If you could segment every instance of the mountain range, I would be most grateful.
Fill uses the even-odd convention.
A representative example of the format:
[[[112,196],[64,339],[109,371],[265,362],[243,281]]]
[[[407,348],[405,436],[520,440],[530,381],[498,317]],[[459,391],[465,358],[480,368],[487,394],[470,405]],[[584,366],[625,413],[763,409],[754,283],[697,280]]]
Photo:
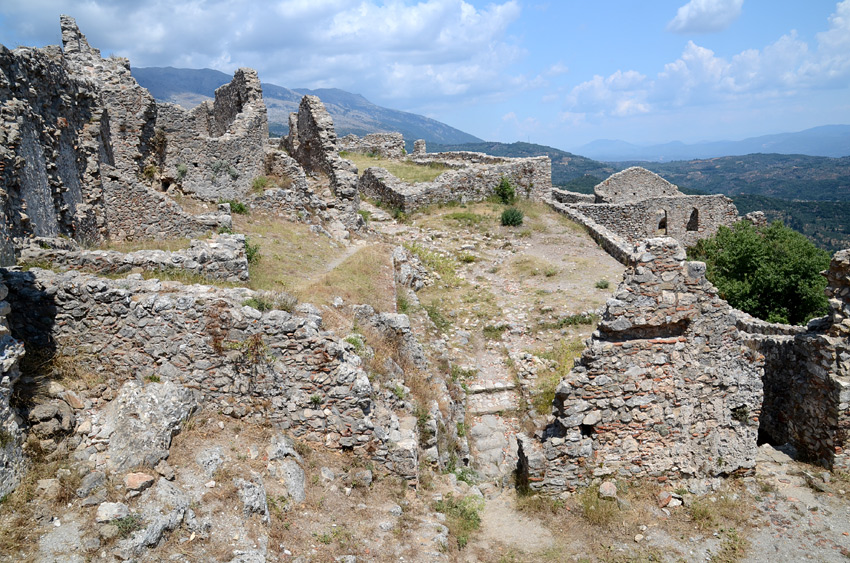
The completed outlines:
[[[411,146],[415,139],[424,139],[430,143],[459,143],[482,142],[479,138],[424,116],[377,106],[362,96],[337,89],[291,89],[263,82],[263,97],[267,108],[270,133],[276,136],[285,135],[288,131],[288,115],[297,111],[300,100],[305,95],[316,95],[321,99],[332,117],[337,134],[341,137],[351,133],[360,136],[376,132],[400,132]],[[157,100],[175,103],[188,108],[213,98],[215,89],[231,80],[232,76],[212,69],[181,69],[170,67],[144,67],[132,69],[132,73],[140,85],[148,89]]]
[[[841,157],[850,155],[850,125],[825,125],[798,132],[774,134],[749,138],[738,141],[722,141],[687,144],[677,141],[661,144],[643,146],[617,140],[597,140],[579,147],[574,150],[590,158],[606,161],[643,161],[666,162],[677,160],[701,159],[759,153],[798,154],[829,157]]]

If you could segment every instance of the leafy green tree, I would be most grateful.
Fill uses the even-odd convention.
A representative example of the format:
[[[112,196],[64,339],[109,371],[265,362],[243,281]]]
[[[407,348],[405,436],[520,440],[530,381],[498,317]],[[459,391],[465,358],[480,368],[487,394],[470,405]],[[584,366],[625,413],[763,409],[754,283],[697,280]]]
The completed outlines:
[[[718,289],[721,296],[733,306],[754,316],[772,322],[803,324],[812,318],[826,314],[827,302],[824,292],[827,280],[819,273],[829,267],[830,254],[817,247],[803,235],[777,221],[767,226],[755,227],[747,221],[740,221],[731,228],[720,227],[715,237],[702,240],[687,252],[689,259],[703,261],[707,266],[706,276]]]

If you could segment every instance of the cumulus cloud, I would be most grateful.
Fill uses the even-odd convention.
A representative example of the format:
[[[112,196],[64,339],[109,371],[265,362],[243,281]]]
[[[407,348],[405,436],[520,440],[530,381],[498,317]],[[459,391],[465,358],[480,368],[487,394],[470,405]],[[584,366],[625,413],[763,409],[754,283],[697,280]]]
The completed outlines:
[[[68,0],[34,0],[27,2],[1,1],[5,18],[0,28],[12,29],[24,44],[37,44],[39,37],[58,42],[58,17],[61,12],[73,15],[92,44],[105,52],[129,57],[134,66],[208,67],[230,73],[241,65],[256,68],[262,80],[290,87],[336,87],[355,90],[375,100],[405,99],[411,102],[426,95],[466,96],[494,91],[511,79],[506,69],[525,53],[507,35],[506,28],[520,16],[521,9],[518,0],[504,0],[478,8],[463,0],[395,0],[384,2],[373,0],[277,0],[269,3],[250,0],[93,0],[72,3]]]
[[[827,30],[815,35],[815,45],[807,44],[793,31],[760,50],[748,49],[729,58],[720,57],[715,52],[689,40],[680,57],[666,64],[652,79],[634,71],[617,71],[607,77],[597,76],[574,87],[566,98],[566,108],[572,113],[624,116],[686,106],[733,101],[747,101],[788,96],[801,92],[850,86],[850,0],[842,0],[829,18]]]
[[[687,4],[679,8],[674,19],[668,23],[666,30],[677,33],[709,33],[718,32],[726,29],[740,16],[743,3],[743,0],[691,0]]]

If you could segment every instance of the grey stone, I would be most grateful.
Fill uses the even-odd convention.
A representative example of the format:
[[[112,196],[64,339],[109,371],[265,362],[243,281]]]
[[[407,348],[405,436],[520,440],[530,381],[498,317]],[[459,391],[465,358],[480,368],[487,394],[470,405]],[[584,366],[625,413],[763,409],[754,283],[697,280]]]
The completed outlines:
[[[96,517],[96,522],[101,523],[109,522],[118,519],[123,518],[129,515],[129,509],[124,503],[115,503],[105,502],[98,507]]]

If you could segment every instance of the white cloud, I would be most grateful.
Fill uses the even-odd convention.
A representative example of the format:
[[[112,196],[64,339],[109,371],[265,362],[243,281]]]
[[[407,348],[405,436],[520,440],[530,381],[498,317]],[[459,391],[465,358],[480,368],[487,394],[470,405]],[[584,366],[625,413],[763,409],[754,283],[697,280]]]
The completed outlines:
[[[241,65],[256,68],[262,80],[290,87],[336,87],[355,90],[375,100],[404,99],[411,106],[418,100],[440,96],[468,96],[497,91],[516,78],[507,74],[507,68],[525,53],[508,36],[506,28],[520,17],[521,9],[518,0],[504,0],[478,8],[463,0],[278,0],[269,3],[252,0],[89,0],[80,3],[69,0],[32,0],[28,2],[0,1],[0,34],[11,28],[22,40],[58,42],[59,13],[72,14],[92,45],[105,52],[129,57],[133,66],[156,66],[209,67],[229,73]]]
[[[574,87],[566,97],[565,106],[570,112],[602,115],[623,116],[688,106],[727,102],[756,104],[765,99],[788,97],[800,92],[847,87],[850,83],[850,0],[842,0],[829,19],[827,30],[816,34],[814,48],[804,41],[793,31],[760,50],[748,49],[729,58],[720,57],[711,50],[689,40],[678,60],[666,64],[652,79],[634,71],[618,71],[607,77],[597,76]]]
[[[718,32],[726,29],[740,16],[743,3],[743,0],[690,0],[687,4],[679,8],[674,19],[668,23],[666,30],[677,33],[707,33]]]

